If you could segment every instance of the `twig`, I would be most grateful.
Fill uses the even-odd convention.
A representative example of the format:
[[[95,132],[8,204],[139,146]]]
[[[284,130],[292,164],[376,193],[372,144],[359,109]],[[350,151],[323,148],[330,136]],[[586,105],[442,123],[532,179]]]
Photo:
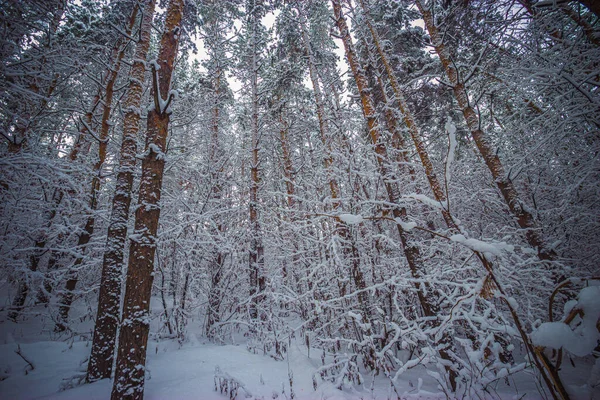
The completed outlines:
[[[17,350],[15,350],[15,353],[21,357],[28,365],[28,367],[25,367],[25,375],[27,375],[29,371],[33,371],[35,368],[34,364],[24,356],[20,347],[20,345],[17,345]]]

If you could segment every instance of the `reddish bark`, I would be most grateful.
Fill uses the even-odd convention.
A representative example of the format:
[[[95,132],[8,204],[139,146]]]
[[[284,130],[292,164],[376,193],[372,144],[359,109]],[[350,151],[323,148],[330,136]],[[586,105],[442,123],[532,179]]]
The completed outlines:
[[[334,10],[335,20],[344,44],[346,56],[358,88],[364,115],[367,121],[369,132],[374,148],[380,174],[383,178],[390,203],[398,204],[400,198],[394,175],[387,165],[387,148],[381,140],[374,106],[367,80],[358,60],[341,7],[340,0],[331,0]],[[423,278],[423,262],[421,258],[419,249],[416,245],[416,241],[411,239],[408,233],[404,231],[400,224],[396,224],[404,252],[412,275],[416,280]],[[415,285],[416,292],[425,317],[436,317],[439,310],[435,301],[431,296],[432,290],[428,287],[425,294],[420,285]],[[438,344],[438,352],[441,358],[451,364],[452,360],[449,351],[451,347],[451,340],[446,333],[440,340]],[[456,382],[457,374],[449,364],[446,368],[448,374],[449,382],[453,391],[456,389]],[[392,212],[395,218],[403,219],[406,215],[405,210],[395,207]]]
[[[120,333],[115,378],[111,396],[112,400],[123,399],[143,399],[146,355],[149,327],[149,311],[153,277],[158,225],[160,214],[160,204],[170,112],[167,105],[172,99],[170,88],[178,46],[184,7],[184,0],[171,0],[168,5],[164,30],[160,43],[158,62],[160,69],[153,68],[154,80],[154,108],[148,112],[146,147],[142,161],[142,171],[134,231],[130,238],[130,251],[124,300],[123,317]]]
[[[447,77],[452,85],[454,95],[462,112],[472,137],[509,209],[516,219],[518,224],[525,232],[526,239],[531,246],[537,249],[539,259],[544,260],[552,260],[557,257],[556,253],[546,247],[535,220],[520,197],[514,185],[506,173],[500,160],[490,143],[488,138],[480,127],[480,120],[470,104],[464,83],[459,78],[458,73],[452,64],[449,53],[434,23],[433,16],[430,9],[424,7],[421,1],[415,2],[421,13],[432,42],[443,66]]]
[[[414,144],[422,164],[435,199],[443,206],[442,214],[448,227],[452,229],[458,230],[457,226],[450,214],[447,208],[447,197],[445,192],[437,177],[425,145],[421,137],[420,131],[404,97],[394,71],[382,47],[378,34],[368,18],[366,18],[366,22],[383,65],[387,74],[399,108]],[[366,9],[362,0],[361,3],[364,11]],[[397,140],[402,139],[399,137],[394,139]]]
[[[218,64],[213,74],[214,78],[213,86],[214,94],[213,117],[211,131],[211,144],[209,160],[211,179],[213,185],[211,199],[217,204],[222,200],[222,189],[220,179],[224,167],[216,168],[220,161],[219,127],[221,104],[221,81],[223,73],[219,60],[213,60]],[[210,287],[208,295],[208,304],[206,314],[206,333],[208,337],[213,337],[213,332],[212,328],[220,321],[220,314],[219,310],[222,297],[220,288],[224,263],[224,254],[216,245],[213,251],[214,257],[210,270],[211,276]],[[219,235],[223,232],[224,228],[222,224],[218,223],[215,231],[215,235]]]
[[[126,112],[123,124],[123,134],[117,178],[117,183],[113,200],[111,217],[107,237],[107,241],[103,261],[96,322],[87,374],[87,381],[110,378],[114,356],[119,316],[124,250],[127,232],[127,224],[129,213],[133,180],[133,174],[136,163],[135,155],[137,150],[136,142],[139,129],[140,115],[139,110],[141,105],[145,68],[144,63],[149,48],[152,18],[154,14],[155,0],[146,0],[142,20],[140,24],[140,39],[136,46],[124,107]]]
[[[319,125],[320,138],[325,151],[323,163],[328,177],[330,191],[332,202],[332,207],[334,212],[340,212],[341,203],[340,198],[341,194],[338,182],[334,177],[333,166],[333,144],[330,136],[323,103],[323,95],[320,86],[318,73],[307,29],[303,21],[301,26],[303,39],[308,56],[309,73],[311,81]],[[353,236],[348,225],[344,224],[341,220],[336,220],[335,227],[335,231],[342,243],[342,250],[346,259],[350,262],[351,268],[350,272],[356,288],[361,292],[358,296],[359,303],[364,313],[365,321],[370,319],[370,304],[367,293],[361,290],[366,289],[366,283],[361,266],[360,255]],[[299,13],[302,15],[302,10],[298,8]]]
[[[89,214],[85,224],[83,233],[79,235],[77,246],[81,253],[85,252],[85,248],[89,242],[93,234],[95,225],[95,218],[94,213],[97,208],[97,199],[101,184],[101,175],[102,167],[106,159],[109,130],[110,125],[109,121],[112,109],[112,103],[114,92],[114,85],[116,81],[122,60],[125,54],[126,47],[124,38],[116,42],[112,52],[112,68],[107,71],[107,81],[104,93],[103,110],[101,125],[101,130],[98,136],[99,141],[98,148],[98,157],[93,167],[93,171],[94,175],[92,179],[91,185],[89,205]],[[56,326],[57,331],[65,330],[71,305],[74,299],[74,291],[78,282],[78,269],[83,261],[83,254],[77,257],[74,263],[70,268],[68,273],[64,291],[59,300],[59,320]],[[135,6],[132,11],[127,28],[127,35],[131,32],[136,20],[139,7]],[[71,157],[76,156],[76,152],[72,151]],[[87,129],[90,129],[91,124],[87,124]]]
[[[280,127],[280,138],[282,150],[283,166],[283,172],[285,179],[287,198],[287,203],[290,210],[294,208],[295,204],[295,199],[294,197],[295,193],[293,171],[293,166],[291,157],[291,153],[288,135],[288,124],[284,119],[282,113],[281,113],[279,118],[281,126]]]

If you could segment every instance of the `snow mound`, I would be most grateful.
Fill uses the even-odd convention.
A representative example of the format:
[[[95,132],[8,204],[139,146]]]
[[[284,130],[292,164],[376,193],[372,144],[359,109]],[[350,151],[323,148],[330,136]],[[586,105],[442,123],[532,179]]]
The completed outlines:
[[[357,215],[346,213],[339,215],[340,220],[345,223],[349,225],[353,225],[363,223],[364,219],[361,215]]]
[[[578,297],[578,301],[574,308],[581,310],[583,314],[580,325],[579,323],[574,330],[568,325],[563,322],[550,322],[544,323],[535,331],[530,336],[534,345],[557,349],[563,348],[572,354],[581,357],[583,357],[591,353],[600,339],[600,333],[595,325],[600,318],[600,287],[596,286],[583,288]]]

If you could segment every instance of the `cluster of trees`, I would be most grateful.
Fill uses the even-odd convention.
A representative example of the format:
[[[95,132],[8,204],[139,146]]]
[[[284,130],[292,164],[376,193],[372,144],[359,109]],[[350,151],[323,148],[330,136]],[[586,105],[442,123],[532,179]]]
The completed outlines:
[[[77,334],[70,314],[75,301],[96,314],[87,381],[114,377],[113,398],[142,398],[150,320],[159,319],[158,335],[185,340],[188,321],[202,321],[207,338],[222,342],[238,332],[246,333],[249,348],[282,359],[291,336],[322,352],[323,365],[314,376],[340,386],[363,383],[368,375],[385,375],[394,389],[404,370],[425,363],[446,393],[473,395],[493,390],[493,383],[527,367],[537,372],[547,397],[569,397],[559,375],[562,352],[552,353],[532,341],[530,334],[540,323],[558,318],[566,300],[599,275],[600,216],[600,11],[594,1],[384,1],[170,0],[163,5],[153,0],[30,0],[25,2],[1,0],[0,161],[0,257],[10,293],[4,311],[14,322],[41,312],[53,318],[56,331]],[[343,48],[347,64],[338,62],[337,48]],[[149,310],[152,296],[163,308]],[[241,83],[234,93],[229,82]]]

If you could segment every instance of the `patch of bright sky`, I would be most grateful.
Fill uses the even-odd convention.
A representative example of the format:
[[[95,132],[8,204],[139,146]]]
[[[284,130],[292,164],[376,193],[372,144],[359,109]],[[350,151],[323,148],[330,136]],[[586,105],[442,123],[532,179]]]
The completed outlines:
[[[334,43],[337,47],[334,51],[338,58],[337,62],[337,66],[340,76],[344,76],[348,71],[348,66],[345,57],[345,52],[342,40],[338,38],[334,38]],[[271,31],[272,40],[275,40],[275,31],[274,27],[276,19],[280,12],[279,10],[267,13],[261,20],[262,24]],[[197,54],[193,54],[191,59],[201,61],[207,59],[207,54],[202,39],[198,38],[194,41],[198,50]],[[231,89],[233,92],[235,97],[238,97],[243,85],[236,77],[229,73],[227,76],[227,80]],[[230,32],[230,37],[232,36],[241,29],[242,23],[239,19],[234,22],[234,28],[235,32]],[[420,19],[412,21],[411,26],[417,26],[424,29],[424,21]],[[303,81],[304,85],[308,88],[312,88],[309,75],[307,73]],[[347,22],[348,22],[350,29],[352,22],[350,18]]]
[[[338,39],[334,40],[336,47],[335,53],[338,57],[337,67],[343,75],[346,73],[348,68],[345,59],[345,54],[342,41]],[[272,39],[275,40],[275,31],[274,27],[276,19],[280,12],[279,10],[274,10],[276,11],[267,13],[261,20],[262,24],[268,29],[271,30]],[[196,54],[192,54],[191,61],[195,60],[202,61],[207,59],[207,53],[201,38],[196,38],[194,41],[198,50]],[[230,87],[233,92],[235,97],[238,97],[243,85],[236,77],[231,74],[227,74],[227,80]],[[242,22],[238,20],[233,22],[235,31],[240,31]],[[309,77],[308,72],[303,82],[308,88],[312,88]],[[230,32],[230,37],[236,33],[234,32]]]

